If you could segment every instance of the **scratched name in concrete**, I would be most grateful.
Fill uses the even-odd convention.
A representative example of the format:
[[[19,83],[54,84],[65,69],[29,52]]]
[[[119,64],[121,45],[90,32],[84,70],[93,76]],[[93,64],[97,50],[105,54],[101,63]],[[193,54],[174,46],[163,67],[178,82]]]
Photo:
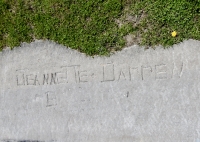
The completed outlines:
[[[58,67],[58,70],[53,72],[49,71],[36,73],[36,72],[29,70],[28,71],[21,69],[16,70],[16,82],[17,86],[28,86],[55,85],[59,84],[78,83],[85,83],[94,81],[97,82],[103,82],[122,81],[133,81],[142,80],[144,81],[149,79],[158,80],[164,80],[176,78],[181,78],[184,68],[184,63],[182,62],[179,66],[175,66],[174,64],[169,65],[169,64],[162,63],[162,64],[151,65],[129,66],[131,65],[123,64],[119,65],[114,63],[108,63],[101,65],[98,66],[100,67],[92,68],[92,66],[89,70],[88,68],[84,69],[84,66],[80,65],[74,65],[64,66]]]

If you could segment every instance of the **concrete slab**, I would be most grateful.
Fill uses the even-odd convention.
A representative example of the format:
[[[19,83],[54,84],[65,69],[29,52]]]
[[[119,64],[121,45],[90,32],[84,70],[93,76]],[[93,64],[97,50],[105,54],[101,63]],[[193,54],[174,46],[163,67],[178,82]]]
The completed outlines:
[[[165,50],[158,46],[156,50],[150,49],[146,50],[138,46],[131,46],[109,57],[87,57],[86,55],[50,41],[41,41],[39,40],[29,44],[23,43],[23,45],[13,50],[6,50],[0,53],[0,121],[0,141],[7,142],[95,142],[196,142],[200,141],[200,84],[199,80],[200,76],[200,41],[191,40],[185,41],[170,48]]]

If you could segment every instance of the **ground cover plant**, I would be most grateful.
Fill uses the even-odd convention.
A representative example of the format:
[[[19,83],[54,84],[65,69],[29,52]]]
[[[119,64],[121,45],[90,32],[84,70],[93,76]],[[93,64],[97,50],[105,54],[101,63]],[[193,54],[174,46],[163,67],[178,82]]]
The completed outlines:
[[[159,0],[0,0],[0,50],[6,47],[10,47],[19,46],[21,42],[30,42],[36,39],[48,39],[80,51],[85,53],[88,55],[106,55],[113,51],[122,49],[124,46],[134,44],[144,45],[148,47],[151,46],[153,47],[160,44],[166,47],[190,38],[200,40],[200,0],[169,0],[165,1]],[[178,34],[173,37],[171,34],[174,31]]]

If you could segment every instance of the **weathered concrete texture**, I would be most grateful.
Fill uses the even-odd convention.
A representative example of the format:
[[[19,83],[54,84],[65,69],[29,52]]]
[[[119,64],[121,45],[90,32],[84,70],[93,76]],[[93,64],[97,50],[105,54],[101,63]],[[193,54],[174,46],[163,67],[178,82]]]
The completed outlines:
[[[145,50],[141,47],[135,46],[130,47],[109,57],[86,57],[85,55],[49,41],[39,41],[29,44],[25,44],[11,51],[7,49],[0,54],[0,79],[1,83],[0,88],[0,141],[16,141],[62,142],[195,142],[200,141],[200,82],[200,41],[189,40],[165,50],[158,46],[156,50],[151,49]]]

